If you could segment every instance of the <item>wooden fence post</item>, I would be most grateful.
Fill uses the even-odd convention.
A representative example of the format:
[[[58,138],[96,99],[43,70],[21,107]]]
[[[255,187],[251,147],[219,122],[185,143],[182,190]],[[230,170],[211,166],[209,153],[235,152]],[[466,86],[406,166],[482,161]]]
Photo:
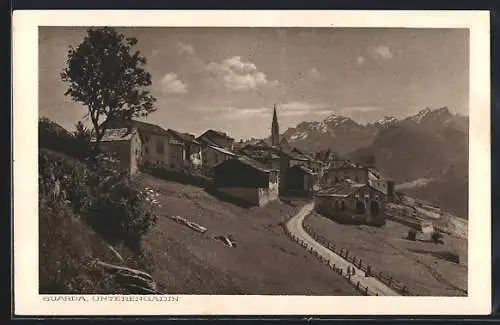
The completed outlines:
[[[343,269],[340,269],[340,275],[342,275],[343,271]]]
[[[365,294],[368,295],[368,285],[365,290]]]
[[[356,288],[357,289],[359,290],[360,283],[361,282],[357,281]]]
[[[389,284],[387,285],[391,286],[392,282],[392,276],[390,276],[389,279]]]

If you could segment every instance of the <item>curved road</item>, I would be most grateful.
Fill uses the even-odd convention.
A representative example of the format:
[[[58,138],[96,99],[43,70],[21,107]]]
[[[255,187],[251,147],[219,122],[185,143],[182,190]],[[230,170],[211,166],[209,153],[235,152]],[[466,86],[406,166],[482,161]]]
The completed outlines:
[[[311,203],[306,205],[292,218],[288,222],[286,226],[290,233],[301,239],[307,243],[309,247],[311,247],[330,262],[343,269],[343,273],[346,273],[348,267],[355,269],[355,274],[351,276],[351,282],[355,283],[359,282],[363,286],[368,287],[368,290],[374,295],[378,294],[380,296],[397,296],[401,295],[374,277],[365,277],[365,273],[354,265],[314,240],[303,228],[303,219],[312,212],[314,205]]]

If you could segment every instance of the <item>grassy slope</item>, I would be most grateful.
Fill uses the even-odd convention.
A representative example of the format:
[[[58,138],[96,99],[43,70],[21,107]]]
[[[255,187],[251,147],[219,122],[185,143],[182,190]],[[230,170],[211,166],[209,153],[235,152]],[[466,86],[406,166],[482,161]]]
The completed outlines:
[[[373,265],[376,270],[392,274],[395,279],[403,282],[413,291],[421,295],[449,296],[466,295],[461,289],[467,289],[467,244],[465,240],[444,235],[445,245],[436,245],[424,242],[411,242],[403,239],[407,234],[409,228],[389,220],[384,228],[377,228],[366,226],[352,226],[339,224],[327,218],[317,214],[313,214],[304,221],[321,235],[342,247],[348,247],[354,255],[362,258],[365,262]],[[453,249],[459,253],[461,261],[459,265],[434,257],[428,253],[419,253],[414,251],[436,252]]]
[[[141,181],[160,192],[158,199],[162,206],[156,209],[160,216],[157,224],[144,239],[143,246],[155,263],[154,277],[159,281],[165,292],[184,294],[264,294],[313,295],[359,295],[352,286],[284,235],[278,223],[285,214],[293,215],[300,208],[275,201],[262,208],[245,209],[216,199],[197,187],[159,180],[148,175],[140,175]],[[198,233],[169,219],[168,215],[178,215],[205,226],[209,230],[204,234]],[[237,244],[235,248],[230,248],[213,238],[214,235],[233,235]]]

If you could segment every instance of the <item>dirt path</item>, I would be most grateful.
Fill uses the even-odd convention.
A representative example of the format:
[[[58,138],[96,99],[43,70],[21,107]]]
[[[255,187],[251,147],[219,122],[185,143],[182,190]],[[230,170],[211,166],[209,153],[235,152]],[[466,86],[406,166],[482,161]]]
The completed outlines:
[[[355,274],[351,276],[351,282],[355,283],[359,281],[360,284],[368,288],[374,295],[387,296],[398,296],[399,294],[377,279],[373,277],[366,277],[364,272],[351,263],[317,242],[304,230],[303,225],[304,218],[313,211],[313,202],[304,206],[287,224],[288,231],[292,234],[298,237],[307,243],[311,247],[325,258],[331,263],[333,263],[338,267],[342,268],[343,272],[347,272],[348,267],[355,269]]]

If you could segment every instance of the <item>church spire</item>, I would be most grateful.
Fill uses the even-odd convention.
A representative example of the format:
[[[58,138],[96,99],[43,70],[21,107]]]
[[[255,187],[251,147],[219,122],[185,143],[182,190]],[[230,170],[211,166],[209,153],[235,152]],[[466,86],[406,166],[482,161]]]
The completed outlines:
[[[276,105],[274,105],[273,120],[272,119],[271,134],[271,145],[274,146],[279,146],[279,126],[278,122],[276,109]]]

